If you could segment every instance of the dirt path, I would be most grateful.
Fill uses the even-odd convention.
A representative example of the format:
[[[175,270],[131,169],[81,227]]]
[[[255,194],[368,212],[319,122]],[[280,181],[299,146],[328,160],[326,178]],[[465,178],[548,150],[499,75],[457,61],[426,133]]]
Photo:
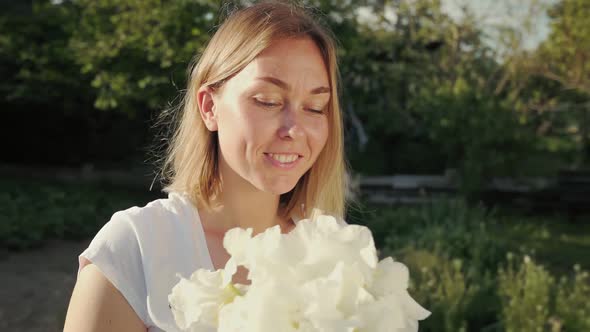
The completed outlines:
[[[15,332],[55,332],[63,330],[63,324],[69,301],[75,282],[78,263],[77,257],[87,246],[90,240],[78,242],[53,242],[41,248],[19,253],[5,252],[0,255],[0,315],[0,331]]]

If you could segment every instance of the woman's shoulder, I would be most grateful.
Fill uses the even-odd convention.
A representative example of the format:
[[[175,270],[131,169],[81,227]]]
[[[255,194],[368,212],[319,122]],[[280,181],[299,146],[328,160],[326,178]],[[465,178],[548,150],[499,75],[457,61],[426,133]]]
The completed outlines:
[[[88,247],[79,257],[79,271],[89,263],[95,264],[112,284],[120,291],[143,321],[146,326],[165,324],[174,321],[168,308],[167,296],[174,285],[178,282],[177,273],[187,277],[196,269],[209,266],[206,254],[206,246],[198,240],[198,227],[195,227],[198,217],[196,210],[186,195],[170,193],[168,197],[152,201],[141,207],[136,206],[116,212],[94,237]],[[166,331],[174,331],[173,325],[167,326]]]
[[[156,199],[141,207],[135,206],[115,212],[109,220],[105,223],[92,240],[90,248],[107,247],[113,249],[120,248],[128,251],[134,247],[138,249],[138,253],[144,253],[147,246],[151,246],[167,241],[174,242],[184,234],[189,233],[198,219],[198,215],[189,199],[184,195],[176,193],[170,193],[167,198]]]
[[[118,211],[113,214],[111,221],[123,219],[137,226],[142,226],[146,224],[151,227],[169,224],[172,222],[189,222],[195,219],[196,215],[196,210],[187,195],[179,193],[173,192],[168,194],[168,198],[161,198],[152,201],[143,206],[134,206],[127,209]]]
[[[93,256],[102,253],[107,253],[115,257],[126,257],[127,259],[145,263],[151,261],[163,251],[171,253],[184,251],[195,246],[195,233],[199,231],[196,226],[198,215],[189,199],[183,194],[171,193],[168,197],[152,201],[141,207],[136,206],[116,212],[102,227],[94,237],[83,255]]]

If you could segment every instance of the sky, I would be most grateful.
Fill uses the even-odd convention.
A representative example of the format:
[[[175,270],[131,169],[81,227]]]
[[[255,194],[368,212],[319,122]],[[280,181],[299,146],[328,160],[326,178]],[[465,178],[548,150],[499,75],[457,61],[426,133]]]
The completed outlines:
[[[480,18],[483,25],[490,28],[501,25],[515,27],[519,29],[523,36],[523,47],[527,49],[533,49],[548,36],[549,30],[549,19],[546,14],[545,9],[549,6],[556,3],[558,0],[441,0],[444,10],[452,17],[456,19],[461,19],[463,12],[461,8],[468,8],[468,10],[473,11],[478,18]],[[528,16],[531,25],[528,28],[523,25]]]
[[[529,50],[534,48],[549,35],[549,19],[546,14],[546,8],[559,0],[441,0],[443,9],[447,14],[456,20],[461,20],[464,15],[464,8],[473,13],[477,18],[478,23],[487,31],[490,38],[489,42],[494,46],[496,35],[494,33],[498,31],[498,27],[512,27],[521,33],[522,39],[522,47]],[[370,24],[378,24],[376,18],[371,12],[370,7],[359,7],[357,13],[362,20]],[[396,14],[391,7],[385,7],[384,15],[390,22],[394,22],[396,18]]]

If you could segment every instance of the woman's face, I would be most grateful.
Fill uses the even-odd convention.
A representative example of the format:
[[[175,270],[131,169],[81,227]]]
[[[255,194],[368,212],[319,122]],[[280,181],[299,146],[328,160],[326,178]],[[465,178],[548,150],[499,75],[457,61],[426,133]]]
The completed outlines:
[[[259,190],[276,194],[282,194],[291,191],[303,175],[313,164],[324,147],[328,136],[329,125],[326,112],[330,97],[329,78],[320,52],[315,43],[309,39],[284,39],[274,43],[241,71],[226,82],[220,90],[211,93],[213,118],[206,122],[209,129],[218,131],[220,151],[219,162],[224,184],[245,180]]]

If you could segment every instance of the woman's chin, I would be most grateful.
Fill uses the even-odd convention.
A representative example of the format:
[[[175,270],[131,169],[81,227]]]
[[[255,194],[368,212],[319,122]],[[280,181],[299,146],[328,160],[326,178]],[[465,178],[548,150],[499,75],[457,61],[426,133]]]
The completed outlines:
[[[275,195],[282,195],[287,193],[293,190],[298,182],[289,183],[283,182],[279,183],[276,183],[266,184],[258,188],[262,191],[274,194]]]
[[[282,195],[287,193],[293,190],[295,186],[294,184],[293,186],[277,188],[273,190],[272,189],[272,193],[278,195]]]

